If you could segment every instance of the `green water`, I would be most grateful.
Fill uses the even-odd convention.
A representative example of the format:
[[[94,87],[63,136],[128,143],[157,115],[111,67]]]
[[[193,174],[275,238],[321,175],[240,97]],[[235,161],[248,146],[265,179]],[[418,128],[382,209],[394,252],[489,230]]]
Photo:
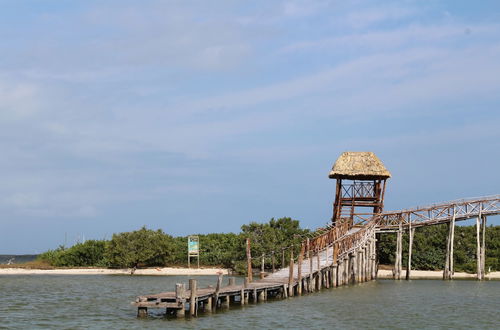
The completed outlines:
[[[227,311],[223,311],[190,319],[169,319],[158,313],[145,319],[136,319],[136,309],[129,304],[137,295],[172,290],[177,282],[187,282],[188,277],[176,276],[163,277],[155,276],[62,276],[28,275],[24,276],[0,276],[0,328],[67,328],[76,329],[99,328],[127,329],[132,328],[182,328],[219,329],[242,328],[248,329],[311,328],[319,329],[408,328],[454,328],[467,329],[472,328],[491,329],[500,328],[500,281],[453,281],[449,282],[433,280],[407,281],[380,280],[353,286],[327,290],[321,292],[285,300],[277,300],[240,307],[236,306]],[[198,276],[199,287],[215,283],[215,277]]]

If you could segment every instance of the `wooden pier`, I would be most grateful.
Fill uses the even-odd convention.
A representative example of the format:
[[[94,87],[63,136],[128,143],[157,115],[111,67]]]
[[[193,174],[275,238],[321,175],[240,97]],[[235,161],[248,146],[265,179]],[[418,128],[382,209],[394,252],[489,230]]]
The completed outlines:
[[[406,279],[410,279],[413,236],[416,228],[432,225],[446,224],[450,227],[446,245],[446,258],[443,275],[443,279],[453,279],[453,246],[455,222],[475,218],[477,229],[477,274],[479,280],[484,279],[484,274],[486,217],[500,214],[500,195],[444,203],[398,211],[383,212],[386,181],[392,175],[372,152],[344,152],[337,160],[329,174],[329,178],[336,179],[336,188],[332,222],[327,227],[317,231],[315,237],[305,237],[295,258],[293,257],[294,248],[290,247],[290,259],[287,267],[283,255],[282,268],[275,271],[275,252],[270,250],[266,257],[272,258],[272,273],[266,276],[264,271],[265,255],[252,258],[249,238],[247,241],[247,264],[248,272],[244,285],[236,285],[233,277],[224,287],[221,275],[214,287],[199,289],[195,280],[190,280],[188,289],[184,284],[177,284],[175,291],[156,294],[139,296],[133,304],[138,308],[138,317],[148,316],[148,309],[155,308],[165,309],[167,314],[182,316],[196,316],[201,311],[210,313],[219,308],[229,308],[232,302],[242,305],[266,300],[271,297],[282,299],[315,291],[374,280],[377,274],[376,234],[385,233],[397,233],[397,241],[394,270],[394,279],[401,279],[403,261],[402,256],[403,233],[409,233],[409,248]],[[261,271],[259,280],[252,281],[252,261],[256,259],[260,259]]]
[[[182,284],[176,284],[175,291],[139,296],[133,304],[137,309],[137,316],[143,317],[148,315],[148,309],[164,309],[168,315],[185,316],[195,316],[201,313],[211,313],[218,309],[228,308],[233,304],[242,305],[264,301],[270,298],[285,299],[289,297],[341,286],[375,280],[377,275],[376,233],[397,232],[399,243],[404,232],[411,236],[416,228],[430,225],[449,224],[450,232],[447,244],[447,256],[444,273],[444,279],[452,279],[453,269],[453,230],[455,222],[474,218],[478,219],[478,279],[484,279],[484,245],[485,217],[500,214],[500,195],[449,202],[420,208],[384,213],[375,216],[363,227],[350,227],[345,224],[330,227],[322,234],[304,241],[299,256],[290,258],[289,266],[278,270],[261,279],[250,282],[247,276],[243,285],[235,285],[235,279],[230,277],[225,286],[221,274],[213,287],[197,288],[196,280],[190,280],[188,289]],[[401,279],[402,259],[402,249],[398,243],[394,273],[394,279]],[[407,264],[411,271],[411,252]]]

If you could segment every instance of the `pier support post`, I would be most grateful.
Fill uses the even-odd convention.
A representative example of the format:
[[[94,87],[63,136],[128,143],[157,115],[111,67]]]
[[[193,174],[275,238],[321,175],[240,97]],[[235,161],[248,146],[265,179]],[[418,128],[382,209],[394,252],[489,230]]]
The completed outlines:
[[[371,263],[372,271],[371,269],[372,275],[372,280],[375,280],[377,277],[378,270],[377,259],[377,250],[376,246],[377,242],[376,238],[376,234],[374,232],[372,240],[372,248]]]
[[[180,304],[181,308],[176,310],[176,313],[177,317],[181,317],[185,316],[185,288],[184,284],[180,283],[177,283],[175,289],[176,299]]]
[[[332,267],[332,276],[331,274],[332,282],[332,287],[335,288],[337,287],[337,271],[338,267],[335,263]]]
[[[265,301],[265,289],[262,289],[258,294],[259,298],[257,299],[262,302],[263,301]]]
[[[275,266],[275,261],[276,263],[275,257],[275,253],[276,252],[272,251],[272,273],[274,273],[276,271]]]
[[[347,254],[344,258],[344,263],[343,276],[342,274],[343,279],[343,283],[344,285],[348,285],[349,283],[350,265],[349,258]]]
[[[369,257],[368,257],[370,254],[370,243],[367,243],[363,249],[363,263],[365,264],[363,268],[363,280],[364,282],[368,282],[370,279],[370,266]]]
[[[231,296],[228,295],[224,296],[224,302],[223,307],[227,309],[230,308],[230,297]]]
[[[249,302],[249,292],[245,292],[245,290],[243,290],[248,288],[249,281],[248,283],[248,278],[245,278],[244,281],[244,289],[242,289],[243,295],[244,293],[243,299],[244,297],[244,304],[248,304]]]
[[[147,317],[148,315],[147,307],[138,307],[137,317],[142,318]]]
[[[308,249],[309,267],[309,273],[308,286],[309,292],[313,292],[315,289],[315,287],[313,275],[314,274],[313,269],[313,255],[311,252],[310,245]],[[307,241],[309,245],[309,237],[307,240]]]
[[[484,280],[485,278],[485,247],[486,231],[487,217],[483,215],[482,218],[482,237],[481,256],[481,280]]]
[[[193,279],[189,279],[190,299],[190,316],[196,316],[197,314],[197,281]]]
[[[481,239],[480,233],[482,216],[481,211],[480,211],[478,216],[476,220],[476,247],[477,253],[476,251],[477,257],[477,279],[480,280],[482,279],[482,255],[480,237]]]
[[[412,263],[412,255],[413,241],[415,228],[412,228],[411,225],[411,221],[409,224],[409,239],[408,256],[407,265],[406,276],[406,280],[410,280]]]
[[[358,249],[355,253],[354,251],[351,257],[352,267],[352,277],[351,282],[354,283],[358,283],[360,280],[360,273],[359,271],[361,267],[359,266],[361,251],[359,250]]]
[[[261,257],[261,264],[260,279],[263,279],[265,276],[265,254],[263,253]]]
[[[303,243],[302,242],[300,253],[298,257],[298,271],[297,269],[298,284],[297,291],[298,295],[302,295],[302,288],[303,290],[302,283],[302,266],[304,250],[305,247]]]
[[[217,307],[219,299],[219,294],[222,284],[223,275],[221,273],[218,277],[215,291],[214,296],[213,307],[214,311]]]
[[[447,280],[451,280],[453,278],[454,268],[454,240],[455,218],[456,216],[455,211],[455,207],[453,207],[453,213],[451,221],[448,225],[447,250],[446,252],[445,267],[443,274],[443,279]]]
[[[247,276],[250,282],[252,282],[252,266],[251,255],[250,238],[247,238],[246,241],[246,246],[247,264]]]
[[[290,259],[289,270],[288,289],[289,290],[288,294],[290,297],[294,295],[294,291],[293,293],[294,288],[293,281],[294,281],[293,276],[294,270],[293,251],[292,247],[290,250]]]
[[[204,308],[204,311],[208,313],[212,313],[213,306],[212,303],[213,299],[211,295],[210,297],[207,298]]]
[[[402,267],[401,263],[402,259],[402,226],[400,222],[399,228],[397,232],[396,249],[395,264],[393,273],[394,275],[394,279],[400,280],[401,278],[401,273]]]

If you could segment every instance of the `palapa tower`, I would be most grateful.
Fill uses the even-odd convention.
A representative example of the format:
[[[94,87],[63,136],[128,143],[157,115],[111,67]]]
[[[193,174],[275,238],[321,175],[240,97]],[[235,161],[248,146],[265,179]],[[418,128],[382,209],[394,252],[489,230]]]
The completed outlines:
[[[344,152],[337,160],[329,174],[329,178],[336,179],[336,193],[333,208],[333,215],[332,220],[334,225],[348,221],[352,227],[362,225],[374,215],[383,211],[385,189],[386,185],[386,180],[392,176],[377,156],[372,152]]]

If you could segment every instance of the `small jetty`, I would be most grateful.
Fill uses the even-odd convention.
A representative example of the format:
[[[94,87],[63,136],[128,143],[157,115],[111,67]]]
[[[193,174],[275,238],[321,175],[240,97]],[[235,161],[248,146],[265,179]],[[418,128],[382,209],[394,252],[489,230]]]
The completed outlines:
[[[402,256],[402,243],[404,234],[408,235],[409,251],[406,263],[406,279],[410,279],[414,231],[419,227],[445,224],[449,227],[446,245],[446,259],[443,272],[443,280],[453,280],[453,249],[455,222],[476,218],[477,280],[484,280],[485,240],[487,216],[500,214],[500,195],[453,201],[397,211],[383,212],[386,181],[391,175],[378,158],[371,152],[345,152],[338,158],[328,176],[336,181],[336,193],[331,224],[317,231],[315,237],[305,237],[296,256],[293,253],[299,248],[289,247],[289,262],[285,266],[284,251],[280,269],[275,269],[275,251],[256,257],[251,256],[251,242],[247,238],[247,274],[243,284],[237,285],[234,277],[229,277],[227,283],[223,284],[223,276],[219,275],[215,284],[206,288],[198,288],[196,280],[190,278],[188,288],[182,283],[177,283],[174,291],[139,296],[132,304],[137,307],[137,317],[146,317],[149,309],[164,309],[167,314],[180,317],[189,316],[196,316],[200,313],[211,313],[219,309],[228,308],[235,304],[242,305],[274,299],[283,299],[316,291],[369,281],[376,279],[378,267],[376,243],[378,234],[397,234],[395,262],[393,270],[394,279],[401,279],[403,261]],[[257,259],[261,266],[260,278],[253,281],[253,263]],[[266,273],[264,269],[265,259],[272,260],[272,272]]]

